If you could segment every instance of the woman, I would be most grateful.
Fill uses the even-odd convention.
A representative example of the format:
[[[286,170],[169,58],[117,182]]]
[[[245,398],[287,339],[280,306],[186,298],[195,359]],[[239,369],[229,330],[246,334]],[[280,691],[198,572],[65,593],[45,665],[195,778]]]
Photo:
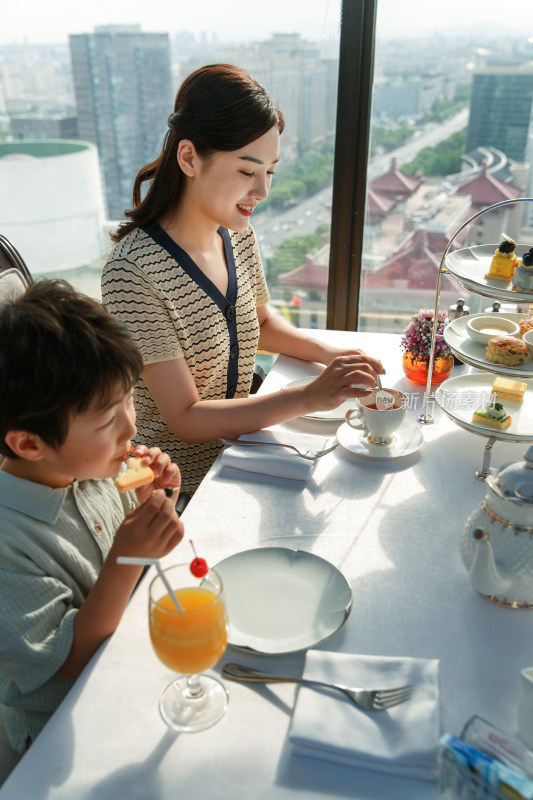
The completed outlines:
[[[255,207],[267,197],[279,155],[279,139],[284,126],[283,116],[261,85],[238,67],[218,64],[203,67],[187,77],[179,90],[159,158],[139,170],[133,189],[133,208],[112,238],[117,243],[103,273],[102,295],[107,308],[128,326],[145,359],[142,378],[136,392],[137,424],[141,441],[161,447],[181,466],[183,490],[190,494],[195,490],[221,448],[219,437],[233,438],[311,412],[336,408],[345,398],[361,396],[375,386],[376,375],[384,372],[380,362],[355,349],[346,352],[311,339],[268,309],[269,297],[255,234],[249,223]],[[325,370],[310,384],[269,395],[249,397],[256,347],[327,365]]]

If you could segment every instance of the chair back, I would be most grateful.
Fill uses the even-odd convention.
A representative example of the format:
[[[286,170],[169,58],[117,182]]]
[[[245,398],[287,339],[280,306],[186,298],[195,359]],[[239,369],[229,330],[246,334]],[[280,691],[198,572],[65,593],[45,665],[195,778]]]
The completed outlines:
[[[24,277],[27,285],[33,281],[32,276],[27,266],[19,252],[13,245],[8,238],[0,233],[0,272],[12,268],[17,269]]]
[[[16,299],[24,293],[28,285],[25,279],[17,269],[12,268],[6,270],[0,271],[0,305]]]
[[[22,258],[16,249],[6,237],[0,234],[0,304],[17,298],[23,293],[33,280],[30,271]]]

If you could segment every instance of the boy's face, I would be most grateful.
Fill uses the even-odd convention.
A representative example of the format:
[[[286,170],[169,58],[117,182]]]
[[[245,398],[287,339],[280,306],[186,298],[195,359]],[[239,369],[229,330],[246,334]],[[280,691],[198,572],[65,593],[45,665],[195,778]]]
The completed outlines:
[[[131,448],[131,440],[136,433],[135,412],[132,389],[125,393],[120,389],[114,393],[110,405],[105,408],[98,407],[95,402],[86,412],[71,416],[67,437],[59,448],[44,447],[44,458],[41,464],[48,474],[47,485],[56,487],[67,486],[75,479],[83,479],[113,477],[118,473]]]

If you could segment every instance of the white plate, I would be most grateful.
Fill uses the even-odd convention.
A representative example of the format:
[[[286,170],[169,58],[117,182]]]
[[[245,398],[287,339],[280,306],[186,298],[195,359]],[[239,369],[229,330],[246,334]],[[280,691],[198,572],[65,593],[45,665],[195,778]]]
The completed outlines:
[[[393,435],[393,442],[389,445],[376,445],[367,441],[365,433],[352,427],[345,423],[337,429],[337,439],[344,448],[353,454],[372,459],[392,459],[407,456],[417,451],[423,443],[423,436],[419,427],[415,424],[405,421]]]
[[[533,359],[530,355],[521,365],[515,366],[496,365],[485,358],[485,346],[475,341],[469,336],[466,325],[470,318],[491,316],[481,313],[459,317],[447,325],[444,330],[444,339],[456,356],[466,363],[479,369],[486,370],[514,378],[533,378]],[[498,317],[504,318],[517,322],[525,317],[525,314],[511,313],[498,313],[494,314],[496,324]]]
[[[479,435],[492,436],[500,440],[505,440],[517,442],[533,440],[533,381],[526,381],[527,387],[522,403],[507,401],[501,401],[512,419],[511,425],[503,431],[471,421],[473,413],[479,405],[490,397],[493,382],[496,375],[471,374],[464,376],[451,378],[442,383],[436,390],[436,399],[439,405],[447,415],[463,428]]]
[[[247,550],[228,557],[214,567],[222,579],[229,621],[229,644],[234,647],[264,654],[282,654],[296,652],[318,645],[339,629],[350,613],[352,601],[351,590],[345,578],[336,567],[318,556],[304,551],[280,547]]]
[[[304,415],[305,418],[320,420],[325,420],[344,421],[346,412],[354,407],[355,399],[351,397],[351,399],[344,401],[341,405],[334,409],[323,412],[319,411]],[[284,388],[288,388],[306,385],[319,376],[315,375],[313,376],[309,376],[289,382]]]
[[[533,293],[512,291],[512,282],[507,283],[493,279],[488,279],[484,277],[489,270],[491,261],[499,244],[476,246],[455,251],[447,255],[445,261],[445,268],[458,279],[464,287],[484,296],[510,302],[528,301],[533,303]],[[515,249],[515,253],[520,256],[529,250],[530,245],[518,244]]]

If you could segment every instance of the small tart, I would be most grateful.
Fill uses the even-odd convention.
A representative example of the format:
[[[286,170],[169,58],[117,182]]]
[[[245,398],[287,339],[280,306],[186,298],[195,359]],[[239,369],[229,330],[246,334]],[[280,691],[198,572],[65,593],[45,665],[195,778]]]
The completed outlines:
[[[489,402],[480,406],[473,414],[472,421],[497,429],[505,429],[511,424],[512,419],[502,404],[491,399]]]
[[[512,290],[527,293],[533,294],[533,266],[527,266],[522,263],[518,265],[514,273],[512,281]]]
[[[513,276],[515,270],[521,259],[515,253],[516,242],[504,234],[504,239],[496,249],[490,265],[489,271],[485,274],[485,278],[492,278],[503,281],[508,283]]]
[[[517,266],[513,277],[512,286],[512,290],[527,293],[533,293],[533,246],[527,252],[523,254],[521,261]]]
[[[499,254],[496,249],[489,271],[485,274],[485,278],[491,278],[503,281],[507,283],[512,279],[516,268],[520,262],[520,259],[514,254]]]

